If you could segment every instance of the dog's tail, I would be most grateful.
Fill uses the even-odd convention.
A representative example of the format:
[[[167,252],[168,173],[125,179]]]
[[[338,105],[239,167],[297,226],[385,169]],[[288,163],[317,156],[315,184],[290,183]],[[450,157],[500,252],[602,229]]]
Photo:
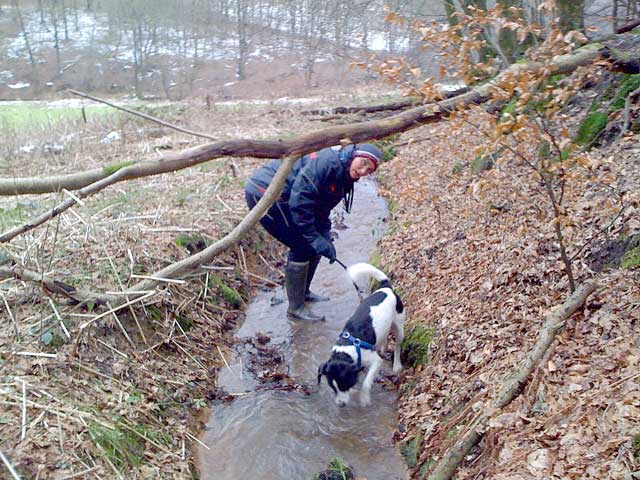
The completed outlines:
[[[380,288],[390,288],[391,284],[389,279],[382,271],[367,263],[357,263],[347,267],[347,273],[355,285],[360,289],[364,289],[363,287],[367,285],[370,278],[373,278],[380,283]]]

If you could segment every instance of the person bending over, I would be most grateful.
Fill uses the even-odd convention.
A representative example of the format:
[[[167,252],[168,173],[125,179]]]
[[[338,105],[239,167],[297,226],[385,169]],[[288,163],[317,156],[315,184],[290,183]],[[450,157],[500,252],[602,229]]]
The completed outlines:
[[[289,248],[288,259],[285,270],[286,278],[285,284],[288,302],[287,316],[292,319],[315,321],[324,319],[306,307],[305,302],[325,301],[329,299],[312,293],[309,288],[321,257],[326,257],[332,264],[336,259],[336,252],[330,233],[331,227],[330,212],[341,200],[348,214],[352,208],[354,182],[376,170],[383,154],[378,147],[369,143],[330,147],[304,156],[297,160],[287,178],[281,195],[259,222],[274,237]],[[274,160],[255,171],[245,185],[245,196],[248,207],[252,209],[263,195],[273,178],[280,164],[280,160]]]

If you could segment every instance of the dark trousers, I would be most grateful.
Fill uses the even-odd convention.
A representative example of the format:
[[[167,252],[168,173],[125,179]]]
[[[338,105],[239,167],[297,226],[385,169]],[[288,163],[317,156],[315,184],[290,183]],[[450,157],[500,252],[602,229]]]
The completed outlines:
[[[288,204],[284,202],[275,202],[265,215],[260,221],[261,224],[271,235],[290,249],[288,260],[296,262],[305,262],[310,260],[318,255],[304,238],[292,219]],[[259,195],[245,191],[246,203],[251,210],[261,198]]]

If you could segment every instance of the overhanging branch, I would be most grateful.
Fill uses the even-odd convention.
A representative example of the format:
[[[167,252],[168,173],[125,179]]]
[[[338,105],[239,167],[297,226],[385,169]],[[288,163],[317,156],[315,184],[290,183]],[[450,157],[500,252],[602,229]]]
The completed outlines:
[[[588,45],[571,54],[558,57],[548,64],[534,63],[512,65],[500,74],[494,80],[455,97],[433,104],[419,106],[384,119],[347,125],[329,127],[288,139],[265,140],[237,139],[224,140],[165,155],[158,160],[141,162],[121,167],[118,181],[126,180],[165,173],[191,167],[217,158],[229,157],[281,158],[291,156],[295,157],[340,143],[345,140],[353,142],[361,142],[384,137],[438,121],[456,109],[486,101],[505,79],[526,71],[538,71],[544,67],[552,73],[568,73],[580,66],[588,65],[599,57],[598,48],[602,45]],[[37,177],[0,179],[0,195],[38,194],[55,192],[63,189],[72,190],[85,187],[112,174],[107,167],[82,173],[45,178]]]

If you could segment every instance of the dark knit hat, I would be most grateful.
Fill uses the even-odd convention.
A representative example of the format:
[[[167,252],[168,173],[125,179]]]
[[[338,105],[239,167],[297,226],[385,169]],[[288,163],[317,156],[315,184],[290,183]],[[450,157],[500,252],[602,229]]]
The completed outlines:
[[[358,156],[367,158],[373,162],[376,169],[377,169],[382,157],[382,153],[379,148],[375,145],[370,143],[365,143],[356,145],[353,156],[356,157]]]

